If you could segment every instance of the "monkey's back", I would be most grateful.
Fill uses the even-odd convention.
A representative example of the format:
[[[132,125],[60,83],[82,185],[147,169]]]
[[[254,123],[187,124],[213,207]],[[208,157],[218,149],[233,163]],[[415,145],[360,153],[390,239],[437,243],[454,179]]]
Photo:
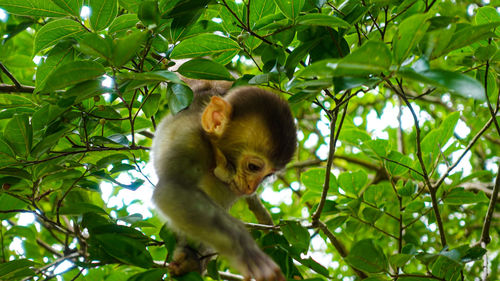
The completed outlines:
[[[193,177],[196,177],[200,169],[205,169],[211,164],[206,159],[210,159],[211,150],[210,145],[202,134],[200,134],[201,128],[198,121],[199,115],[192,112],[187,111],[168,116],[161,121],[153,138],[152,153],[153,164],[157,175],[163,175],[169,178],[171,174],[177,178],[182,178],[186,180]],[[184,167],[191,167],[188,172]]]

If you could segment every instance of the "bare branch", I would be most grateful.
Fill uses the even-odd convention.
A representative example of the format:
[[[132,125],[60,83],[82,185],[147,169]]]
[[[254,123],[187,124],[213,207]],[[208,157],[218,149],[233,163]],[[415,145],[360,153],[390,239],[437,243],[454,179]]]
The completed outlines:
[[[274,225],[272,218],[269,212],[265,207],[259,197],[255,194],[251,196],[246,198],[246,201],[250,210],[251,211],[252,211],[257,219],[257,221],[261,224],[272,226]]]
[[[498,165],[497,177],[496,178],[495,184],[488,208],[485,218],[484,222],[481,237],[481,241],[479,241],[486,244],[486,245],[490,243],[491,239],[490,235],[489,234],[491,223],[497,200],[499,191],[500,189],[500,162]]]
[[[22,86],[17,80],[8,70],[0,61],[0,68],[9,78],[14,84],[17,89],[21,88]]]
[[[35,87],[29,86],[23,86],[21,85],[18,87],[14,85],[2,84],[0,84],[0,93],[18,92],[19,93],[33,93],[35,89]]]
[[[451,171],[458,165],[465,155],[477,141],[478,141],[482,134],[486,132],[493,122],[493,118],[490,118],[489,120],[483,127],[474,137],[457,160],[453,163],[441,177],[433,187],[437,190],[444,181],[448,176]]]

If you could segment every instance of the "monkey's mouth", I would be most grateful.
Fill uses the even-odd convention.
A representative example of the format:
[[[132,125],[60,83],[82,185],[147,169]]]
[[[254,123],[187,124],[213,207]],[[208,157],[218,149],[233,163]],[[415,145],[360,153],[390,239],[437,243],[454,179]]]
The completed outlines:
[[[232,191],[239,196],[248,195],[254,194],[253,193],[254,191],[248,186],[243,185],[239,185],[236,181],[233,181],[229,184]]]

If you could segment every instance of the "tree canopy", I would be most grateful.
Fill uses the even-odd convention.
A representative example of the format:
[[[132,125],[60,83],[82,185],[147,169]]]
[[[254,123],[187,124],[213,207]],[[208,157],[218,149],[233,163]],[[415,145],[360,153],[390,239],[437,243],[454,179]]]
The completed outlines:
[[[244,221],[261,247],[277,262],[289,280],[388,280],[411,281],[452,280],[498,280],[500,259],[500,209],[498,205],[500,144],[499,38],[500,30],[499,0],[421,0],[0,0],[0,133],[0,280],[171,280],[166,268],[176,242],[174,234],[152,208],[152,216],[135,212],[129,206],[143,204],[133,199],[129,204],[110,204],[125,189],[133,196],[152,191],[154,180],[148,167],[150,143],[157,123],[166,114],[179,112],[190,104],[194,93],[176,75],[197,79],[234,81],[235,85],[256,85],[273,91],[289,101],[297,122],[299,145],[292,163],[260,189],[262,199],[251,198],[237,203],[231,212]],[[243,280],[222,257],[209,263],[207,275],[188,274],[176,280]],[[110,194],[103,196],[102,184],[112,185]]]

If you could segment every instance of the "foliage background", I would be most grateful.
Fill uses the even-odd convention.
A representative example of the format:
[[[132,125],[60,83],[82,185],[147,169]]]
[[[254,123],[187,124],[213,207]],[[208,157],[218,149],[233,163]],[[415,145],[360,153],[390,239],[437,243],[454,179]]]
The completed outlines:
[[[147,192],[149,179],[144,172],[152,134],[159,119],[168,112],[177,112],[189,104],[193,93],[170,70],[174,60],[187,59],[177,72],[191,78],[232,79],[230,72],[239,76],[235,83],[258,85],[272,89],[288,99],[296,116],[300,141],[296,157],[274,183],[264,184],[263,191],[286,198],[278,204],[252,204],[253,214],[242,201],[232,211],[248,223],[258,243],[276,260],[289,279],[326,280],[499,280],[499,209],[497,204],[500,137],[499,114],[499,1],[371,0],[360,1],[294,0],[145,0],[0,0],[0,7],[6,12],[1,23],[0,78],[0,218],[0,280],[169,280],[163,263],[169,260],[175,238],[156,216],[144,217],[119,204],[112,207],[101,197],[100,184],[106,181],[114,186],[113,197],[122,189],[136,190],[133,194]],[[219,271],[230,270],[225,260],[211,262],[206,279],[242,279]],[[266,226],[266,209],[270,211],[275,227]],[[30,213],[36,220],[25,225],[20,218]],[[191,273],[179,280],[200,280],[200,276]]]

